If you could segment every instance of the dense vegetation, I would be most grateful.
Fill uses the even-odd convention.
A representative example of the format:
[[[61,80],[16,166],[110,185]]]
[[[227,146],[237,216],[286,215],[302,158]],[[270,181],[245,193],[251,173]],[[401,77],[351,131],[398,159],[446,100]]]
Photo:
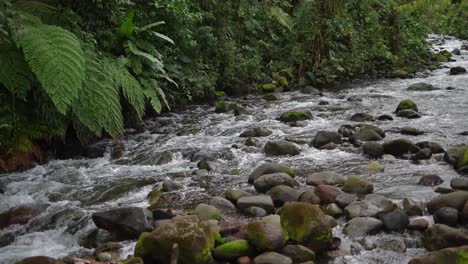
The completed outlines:
[[[210,0],[197,1],[181,0],[134,1],[114,0],[5,0],[0,5],[0,170],[9,171],[27,167],[32,159],[41,160],[40,143],[73,135],[83,143],[104,135],[118,138],[122,135],[124,126],[138,126],[146,114],[157,113],[192,101],[215,97],[215,90],[235,95],[255,90],[258,84],[275,82],[280,76],[294,86],[307,84],[322,85],[357,77],[376,77],[402,67],[411,72],[411,67],[426,64],[430,58],[425,39],[430,30],[467,37],[468,33],[462,20],[467,12],[467,1],[430,1],[382,0],[230,0],[226,1]],[[423,22],[429,15],[436,16],[433,24]]]

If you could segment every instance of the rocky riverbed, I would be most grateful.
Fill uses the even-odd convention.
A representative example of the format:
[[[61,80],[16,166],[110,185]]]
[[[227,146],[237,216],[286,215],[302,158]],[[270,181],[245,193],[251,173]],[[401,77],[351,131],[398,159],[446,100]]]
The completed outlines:
[[[460,40],[430,36],[436,60],[444,61],[440,68],[407,75],[402,79],[384,79],[368,82],[358,82],[338,92],[307,87],[300,91],[284,92],[280,89],[263,95],[251,95],[240,98],[223,98],[216,106],[198,105],[179,113],[172,113],[147,121],[144,132],[130,131],[120,145],[104,140],[88,148],[92,158],[55,160],[25,172],[0,175],[0,263],[14,263],[25,258],[22,263],[143,263],[167,263],[177,251],[179,263],[252,263],[455,263],[468,262],[468,164],[468,84],[468,51]]]

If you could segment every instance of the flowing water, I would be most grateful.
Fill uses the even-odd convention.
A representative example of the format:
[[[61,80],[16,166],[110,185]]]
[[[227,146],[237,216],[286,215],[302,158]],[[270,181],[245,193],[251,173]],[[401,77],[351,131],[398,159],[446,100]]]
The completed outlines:
[[[422,115],[421,119],[405,119],[397,118],[393,121],[378,121],[373,123],[386,131],[386,139],[405,137],[417,142],[426,140],[439,142],[444,147],[468,142],[468,137],[457,134],[468,130],[468,75],[449,76],[447,68],[421,73],[411,79],[384,79],[352,85],[352,88],[335,93],[325,91],[323,95],[308,95],[297,92],[282,93],[280,102],[268,102],[254,96],[233,100],[246,106],[252,115],[242,115],[235,117],[232,113],[214,114],[214,108],[206,105],[193,106],[183,112],[166,114],[156,119],[147,121],[144,133],[128,135],[123,142],[126,152],[122,158],[113,161],[108,153],[102,158],[88,159],[54,160],[25,172],[0,175],[0,213],[23,203],[47,209],[23,226],[11,226],[0,231],[0,237],[13,233],[15,239],[11,244],[0,248],[0,263],[12,263],[27,256],[44,255],[54,257],[63,257],[70,254],[93,252],[80,246],[80,241],[95,228],[90,216],[94,212],[117,207],[130,206],[147,207],[146,195],[168,177],[186,186],[183,190],[170,193],[165,199],[171,208],[188,208],[215,195],[222,195],[225,189],[236,188],[253,191],[253,187],[247,183],[247,175],[260,164],[267,161],[289,164],[299,172],[298,180],[304,187],[306,174],[329,169],[344,175],[362,175],[370,178],[374,184],[375,193],[383,194],[399,203],[407,196],[424,202],[435,196],[434,187],[425,187],[417,184],[421,175],[436,174],[446,180],[442,186],[448,186],[451,178],[459,176],[450,166],[436,157],[422,164],[415,164],[407,160],[384,159],[380,161],[385,167],[385,172],[369,175],[365,174],[362,167],[369,162],[356,148],[344,145],[335,150],[321,151],[307,145],[318,130],[337,130],[340,125],[353,123],[348,120],[353,113],[362,112],[374,115],[391,114],[401,100],[409,98],[416,102]],[[408,233],[399,235],[381,233],[367,238],[359,243],[350,240],[341,233],[344,221],[334,230],[334,234],[342,238],[341,249],[330,253],[324,263],[404,263],[412,256],[425,253],[421,246],[420,235]],[[300,143],[301,154],[294,157],[265,157],[260,148],[244,146],[239,134],[248,128],[256,126],[265,127],[273,131],[271,136],[257,139],[259,146],[270,140],[288,138]],[[291,127],[275,119],[283,112],[295,109],[310,110],[314,116],[305,127]],[[196,168],[196,158],[206,155],[216,156],[218,164],[217,171],[203,174],[191,174]],[[462,46],[462,41],[450,38],[445,40],[432,36],[433,48],[451,50]],[[414,92],[405,90],[409,85],[424,81],[442,89],[434,91]],[[465,49],[460,56],[454,56],[455,62],[443,63],[447,67],[460,66],[468,68],[468,53]],[[412,126],[427,132],[420,136],[401,136],[397,129],[404,126]],[[172,161],[163,165],[157,165],[157,160],[163,151],[170,151],[173,155]],[[390,246],[396,239],[406,244],[407,250],[395,249]],[[132,252],[135,242],[125,242],[123,256]],[[363,102],[351,102],[346,99],[353,95],[361,97]],[[101,141],[100,146],[113,146],[111,141]],[[330,102],[325,106],[318,105],[321,100]],[[454,86],[454,91],[445,89]]]

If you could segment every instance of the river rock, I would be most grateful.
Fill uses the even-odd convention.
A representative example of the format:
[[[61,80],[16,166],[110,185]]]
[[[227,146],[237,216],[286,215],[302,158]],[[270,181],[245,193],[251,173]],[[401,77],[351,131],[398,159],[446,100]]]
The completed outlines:
[[[431,201],[427,203],[427,207],[428,211],[432,214],[437,210],[443,207],[448,207],[456,209],[460,212],[463,208],[463,207],[468,199],[468,192],[466,191],[456,191],[456,192],[445,194],[443,194],[437,197],[432,199]]]
[[[332,142],[336,144],[340,144],[342,143],[342,139],[341,134],[337,133],[338,132],[326,131],[318,131],[314,138],[310,144],[312,146],[316,148],[319,148],[327,144]]]
[[[360,97],[362,96],[357,95],[354,95],[350,96],[347,100],[347,101],[352,102],[361,102],[364,100]]]
[[[406,99],[406,100],[401,101],[397,107],[395,111],[395,113],[397,113],[403,110],[412,110],[416,112],[418,112],[418,108],[416,104],[411,100],[410,99]]]
[[[320,199],[315,193],[315,188],[309,188],[303,192],[299,198],[299,201],[302,202],[313,204],[320,204]]]
[[[375,218],[371,217],[355,217],[346,223],[345,227],[344,225],[343,233],[353,238],[364,237],[378,232],[382,229],[383,225],[383,222]]]
[[[262,208],[254,206],[252,206],[244,210],[244,212],[247,216],[248,215],[255,217],[263,217],[267,215],[268,215],[267,211],[266,211]]]
[[[235,210],[236,208],[232,202],[224,198],[219,196],[214,196],[216,197],[211,198],[209,202],[209,205],[213,206],[222,211],[228,211]]]
[[[279,254],[275,252],[266,252],[254,258],[254,263],[257,264],[291,264],[293,263],[291,259],[289,257]]]
[[[399,139],[386,141],[383,143],[384,153],[386,154],[390,154],[397,157],[400,157],[408,153],[415,153],[419,151],[420,149],[414,143],[407,139],[401,138]]]
[[[16,264],[65,264],[65,263],[56,259],[50,257],[42,256],[33,256],[35,257],[31,257],[25,258],[20,261],[16,262]]]
[[[422,116],[419,113],[413,110],[408,109],[406,110],[402,110],[396,113],[396,116],[399,117],[405,118],[412,119],[420,118]]]
[[[202,204],[198,204],[196,208],[194,209],[193,214],[197,216],[199,219],[203,221],[208,220],[220,220],[221,216],[221,214],[219,210],[215,207],[207,204],[201,203]]]
[[[288,123],[289,122],[294,122],[312,119],[312,114],[308,111],[290,111],[283,113],[279,118],[280,121]]]
[[[93,213],[92,218],[96,226],[108,231],[119,240],[124,240],[135,239],[139,237],[141,233],[152,230],[150,223],[152,216],[148,210],[136,207],[128,207],[126,208],[119,208],[106,211]]]
[[[371,183],[366,179],[361,177],[355,176],[349,176],[345,181],[344,185],[342,189],[345,192],[350,193],[361,194],[365,194],[372,193],[373,191],[373,184]]]
[[[347,124],[343,125],[341,125],[338,130],[338,133],[342,135],[344,137],[349,137],[353,135],[356,131],[356,128],[354,126]]]
[[[452,67],[450,70],[450,75],[457,75],[464,74],[468,71],[466,69],[460,66],[455,66],[457,67]]]
[[[274,187],[269,190],[266,194],[271,196],[273,201],[276,206],[282,206],[284,203],[289,202],[298,201],[299,197],[301,196],[301,192],[291,187],[284,185],[280,185]]]
[[[321,208],[324,212],[325,213],[330,216],[334,217],[338,217],[344,214],[343,210],[335,203],[331,203]]]
[[[392,116],[388,114],[383,114],[377,117],[377,119],[381,121],[392,121],[394,120]]]
[[[248,240],[259,252],[266,251],[277,250],[283,247],[286,242],[286,237],[284,232],[281,226],[280,216],[276,215],[270,215],[258,221],[254,221],[249,223],[247,227],[247,234]]]
[[[239,198],[248,196],[252,196],[253,195],[249,193],[241,190],[231,189],[232,190],[227,190],[225,193],[225,198],[232,202],[232,203],[236,204]]]
[[[423,176],[422,176],[419,182],[420,185],[429,186],[436,186],[442,184],[444,181],[437,175],[425,175]]]
[[[375,158],[377,159],[382,157],[384,153],[384,151],[383,147],[380,143],[376,142],[367,142],[363,145],[362,150],[363,148],[363,153],[367,155],[371,158]]]
[[[168,192],[183,189],[184,187],[183,185],[174,181],[170,180],[164,180],[163,184],[162,185],[162,191],[164,192]]]
[[[468,178],[453,178],[450,183],[450,186],[454,189],[468,191]]]
[[[377,132],[370,130],[363,130],[356,133],[349,138],[350,142],[353,143],[360,141],[366,142],[369,141],[378,141],[382,140],[382,138]]]
[[[281,141],[271,141],[267,142],[264,148],[266,155],[276,156],[287,155],[296,156],[294,155],[299,155],[301,151],[296,145],[290,142],[283,140],[279,140]]]
[[[406,213],[410,216],[413,216],[422,215],[423,209],[423,207],[422,202],[420,202],[410,198],[405,198],[403,201],[403,208]]]
[[[407,227],[408,229],[413,230],[424,231],[428,228],[429,224],[429,223],[426,219],[422,218],[418,218],[410,221],[410,223]]]
[[[6,228],[7,227],[11,225],[17,225],[15,224],[23,225],[27,223],[33,218],[40,214],[43,210],[43,209],[36,207],[25,205],[22,205],[12,208],[7,211],[0,214],[0,229]]]
[[[450,52],[454,55],[461,55],[461,53],[460,49],[456,48],[454,49]]]
[[[273,174],[269,174],[263,175],[258,178],[254,181],[254,186],[257,191],[262,193],[266,192],[275,186],[284,185],[291,187],[293,187],[294,183],[294,181],[288,174],[284,173],[275,173]]]
[[[375,216],[381,212],[382,212],[382,210],[370,202],[368,201],[356,201],[351,203],[347,206],[344,209],[345,214],[348,219],[351,219],[357,217],[371,217]]]
[[[249,183],[253,183],[256,179],[263,175],[268,174],[281,173],[279,172],[286,173],[292,177],[294,177],[295,172],[293,171],[295,170],[290,167],[286,166],[272,163],[264,163],[255,169],[249,176],[248,181]]]
[[[406,89],[409,91],[429,91],[438,90],[431,84],[425,83],[423,82],[419,82],[421,83],[416,83],[411,85]]]
[[[365,113],[355,113],[350,119],[351,121],[356,122],[371,122],[375,121],[375,119],[372,115]]]
[[[197,167],[202,170],[210,171],[214,171],[217,170],[218,166],[215,161],[212,160],[207,158],[205,158],[203,159],[197,163]]]
[[[428,148],[430,149],[432,154],[443,153],[446,151],[444,149],[439,143],[435,142],[423,141],[424,142],[419,142],[415,145],[417,146],[421,149]]]
[[[272,134],[272,131],[266,128],[259,127],[255,127],[247,130],[241,133],[240,136],[241,137],[249,138],[250,137],[266,137]]]
[[[271,197],[267,195],[258,195],[254,196],[246,196],[242,197],[237,200],[237,205],[238,209],[242,211],[248,208],[253,206],[262,208],[263,209],[268,213],[273,213],[274,211],[274,206],[273,201]]]
[[[402,232],[405,230],[409,223],[409,219],[408,215],[404,212],[396,210],[388,213],[386,213],[380,216],[381,221],[382,219],[384,229],[387,231],[394,232]]]
[[[458,145],[460,146],[456,146],[449,148],[447,152],[445,153],[444,160],[449,163],[454,165],[455,170],[459,170],[463,167],[468,166],[468,145]]]
[[[442,187],[441,186],[437,187],[434,191],[434,192],[442,194],[445,194],[454,192],[457,191],[453,189],[448,187]]]
[[[380,173],[384,171],[385,170],[385,166],[376,161],[371,161],[370,163],[363,167],[364,171],[370,174]]]
[[[147,263],[169,263],[172,251],[172,247],[174,243],[178,243],[179,253],[178,264],[203,264],[212,260],[211,252],[214,248],[215,244],[215,240],[220,238],[218,231],[212,224],[200,220],[194,216],[174,218],[167,223],[160,226],[151,233],[143,233],[139,238],[136,245],[134,255],[136,257],[140,257]]]
[[[440,208],[434,212],[434,219],[435,223],[448,225],[449,226],[455,227],[458,223],[459,214],[457,210],[453,208],[447,207],[443,207],[441,208]]]
[[[404,135],[409,135],[416,136],[424,134],[424,131],[422,131],[418,129],[413,127],[405,126],[400,129],[400,133]]]
[[[423,244],[424,242],[424,247],[430,251],[440,250],[445,248],[452,247],[463,246],[468,245],[468,231],[464,229],[459,229],[451,227],[441,224],[435,224],[430,227],[424,233]]]
[[[330,185],[339,185],[343,184],[345,180],[344,177],[334,172],[330,171],[324,171],[320,172],[317,172],[312,174],[307,177],[306,184],[315,186],[323,184]]]
[[[292,259],[293,263],[300,263],[308,261],[312,261],[315,260],[315,252],[301,245],[287,245],[281,250],[281,254],[282,254]]]
[[[371,203],[380,209],[380,213],[384,213],[392,211],[396,209],[397,205],[391,201],[391,200],[384,196],[379,194],[370,194],[366,195],[363,201],[366,201]]]
[[[290,240],[305,246],[314,251],[315,252],[320,252],[328,248],[332,241],[331,227],[327,217],[319,207],[320,206],[301,202],[291,202],[285,204],[282,209],[280,214],[282,227],[288,235]]]
[[[358,200],[358,196],[355,194],[351,194],[344,192],[340,192],[342,193],[339,193],[335,200],[336,203],[343,208],[344,208],[353,202]]]
[[[320,90],[317,89],[311,86],[305,86],[305,87],[301,89],[302,93],[309,94],[321,94]]]
[[[337,188],[333,186],[329,185],[318,185],[315,189],[315,193],[320,199],[321,203],[330,204],[330,203],[334,203],[337,196],[341,191]]]
[[[223,244],[215,248],[212,253],[214,258],[218,260],[228,260],[226,261],[238,259],[238,257],[245,256],[252,254],[253,249],[251,247],[248,241],[244,240],[235,240]]]
[[[270,102],[275,101],[281,100],[282,97],[281,96],[279,93],[268,93],[270,94],[265,94],[263,97],[263,99]]]
[[[412,258],[407,264],[453,264],[468,263],[468,258],[466,255],[468,251],[468,246],[462,246],[464,247],[459,247],[447,248],[439,251],[431,252],[429,254]]]
[[[420,150],[414,154],[412,155],[410,159],[414,161],[423,160],[428,160],[432,157],[432,153],[431,153],[430,149],[426,148]]]

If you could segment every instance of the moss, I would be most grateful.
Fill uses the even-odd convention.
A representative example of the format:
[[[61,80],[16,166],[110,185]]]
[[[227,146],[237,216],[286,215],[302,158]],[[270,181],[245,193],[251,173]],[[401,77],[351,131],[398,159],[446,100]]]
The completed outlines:
[[[345,181],[344,185],[342,189],[344,192],[360,194],[365,194],[372,193],[373,191],[373,185],[366,179],[361,177],[355,176],[349,176]]]
[[[281,167],[280,172],[286,173],[287,174],[293,177],[295,174],[295,170],[293,168],[289,167]]]
[[[264,230],[262,227],[263,223],[259,221],[255,221],[248,224],[247,229],[247,236],[248,238],[252,243],[259,251],[270,250],[270,246],[265,236]]]
[[[443,50],[438,53],[438,54],[446,57],[450,59],[452,57],[452,53],[446,50]]]
[[[288,81],[286,77],[282,76],[281,75],[278,79],[278,81],[277,81],[280,86],[283,87],[288,87],[289,83],[288,85]]]
[[[244,240],[237,240],[229,242],[228,242],[214,249],[213,253],[213,257],[217,259],[228,260],[232,260],[237,258],[241,256],[246,256],[251,254],[252,250],[252,249],[248,241]]]
[[[279,119],[283,122],[293,122],[298,121],[307,120],[312,118],[312,114],[309,112],[294,111],[290,111],[282,114]]]
[[[408,99],[401,101],[398,106],[395,112],[399,112],[399,111],[408,109],[413,110],[417,112],[418,112],[418,110],[417,106],[412,100]]]
[[[156,204],[159,200],[162,195],[162,192],[158,189],[154,189],[148,194],[147,198],[149,202],[150,205]]]
[[[326,216],[319,207],[320,206],[301,202],[292,202],[286,203],[281,212],[281,224],[285,232],[291,240],[295,241],[304,245],[315,251],[320,251],[326,249],[330,243],[332,239],[331,226]]]
[[[223,113],[228,111],[226,103],[223,101],[219,101],[217,102],[216,103],[215,108],[215,112],[218,113]]]
[[[223,91],[215,91],[215,97],[219,98],[227,96],[226,95],[224,91]]]
[[[413,68],[406,66],[408,67],[403,67],[402,70],[408,73],[415,73],[415,70]]]
[[[268,83],[270,84],[265,84],[261,85],[261,88],[263,92],[273,92],[277,89],[277,85],[273,83]]]
[[[455,263],[460,264],[464,264],[468,263],[468,250],[464,250],[462,249],[457,252],[457,262]]]
[[[449,57],[445,56],[444,55],[439,53],[440,54],[433,54],[432,57],[434,61],[439,62],[447,62],[449,61]]]

